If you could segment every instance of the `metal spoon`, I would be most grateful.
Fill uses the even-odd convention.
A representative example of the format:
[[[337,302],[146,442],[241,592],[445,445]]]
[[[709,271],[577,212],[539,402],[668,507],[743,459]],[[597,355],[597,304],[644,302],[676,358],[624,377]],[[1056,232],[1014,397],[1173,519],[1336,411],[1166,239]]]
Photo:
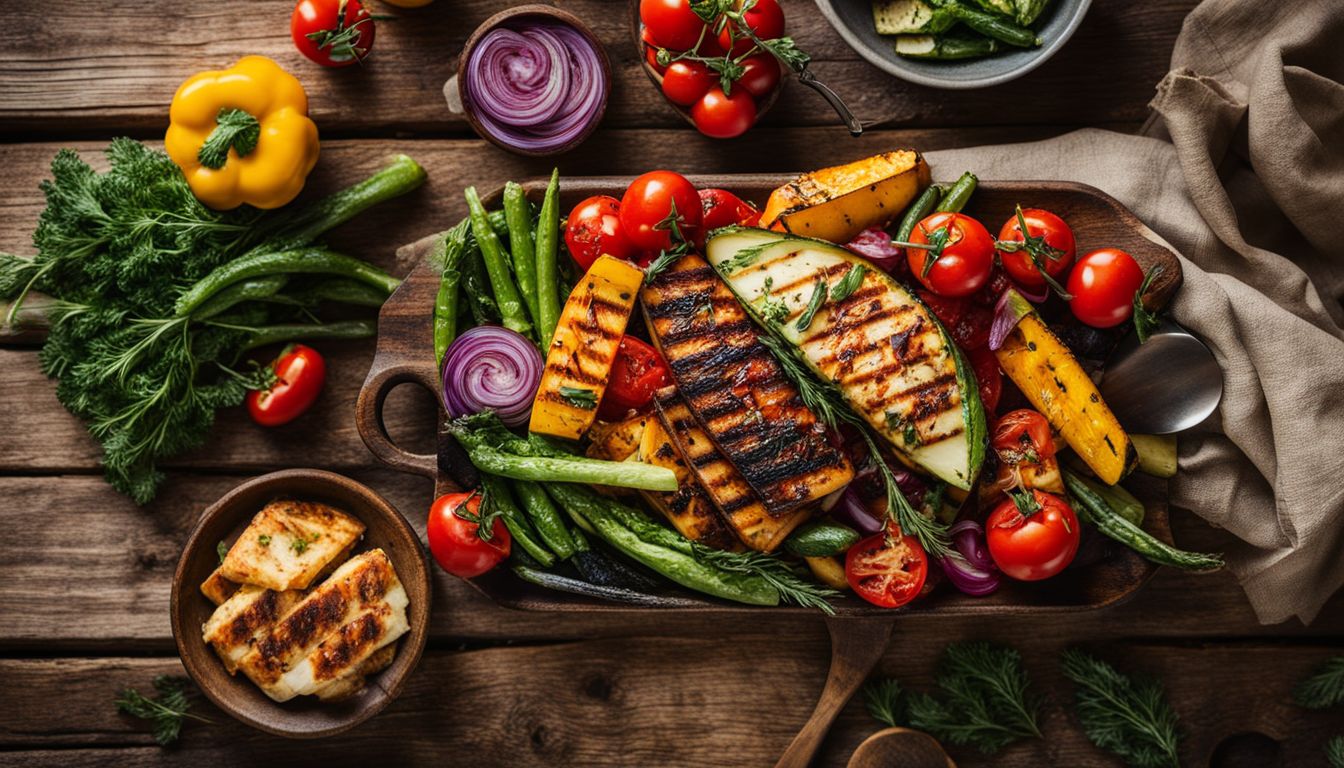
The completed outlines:
[[[1170,320],[1163,320],[1157,330],[1141,345],[1132,333],[1120,344],[1107,363],[1100,385],[1101,392],[1106,402],[1127,431],[1140,434],[1170,434],[1190,428],[1205,420],[1217,408],[1223,393],[1222,371],[1213,353],[1202,341]]]

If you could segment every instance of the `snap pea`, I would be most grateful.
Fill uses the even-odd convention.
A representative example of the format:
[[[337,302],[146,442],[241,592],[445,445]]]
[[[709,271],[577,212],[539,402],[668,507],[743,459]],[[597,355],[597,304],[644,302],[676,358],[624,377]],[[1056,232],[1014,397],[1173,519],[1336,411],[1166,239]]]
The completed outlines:
[[[578,549],[561,516],[539,484],[525,480],[514,480],[513,489],[521,505],[539,536],[546,546],[562,560],[570,558]]]
[[[263,300],[274,296],[288,283],[288,277],[284,275],[268,275],[261,277],[239,281],[222,290],[199,307],[193,314],[194,319],[202,320],[214,317],[243,302],[255,300]]]
[[[281,324],[255,328],[250,339],[244,346],[243,351],[279,342],[300,339],[310,340],[325,339],[337,339],[344,340],[370,338],[377,334],[377,325],[375,320],[354,320],[316,324]]]
[[[585,487],[557,483],[547,486],[554,496],[558,492],[565,497],[564,503],[575,507],[585,519],[597,515],[610,516],[623,526],[635,533],[643,540],[662,547],[689,555],[693,554],[692,543],[678,533],[656,523],[641,512],[617,501],[600,495]]]
[[[929,185],[911,204],[904,215],[893,239],[900,242],[908,242],[912,232],[917,224],[931,213],[943,194],[943,190],[936,185]]]
[[[675,473],[666,468],[631,462],[615,462],[579,457],[560,458],[514,455],[486,446],[467,448],[472,462],[480,471],[520,480],[574,482],[648,490],[675,491],[678,486]]]
[[[555,561],[555,557],[541,542],[539,536],[513,498],[509,490],[509,485],[500,478],[486,473],[481,473],[481,486],[485,494],[486,501],[496,507],[513,541],[544,567],[550,567]]]
[[[535,239],[535,247],[538,314],[535,319],[543,353],[548,350],[560,315],[560,277],[557,262],[560,212],[558,199],[559,185],[558,169],[554,169],[541,206]]]
[[[464,193],[470,212],[471,227],[482,256],[493,294],[504,326],[525,336],[531,336],[532,326],[527,316],[523,301],[515,284],[499,238],[492,228],[487,214],[474,187],[467,187]]]
[[[279,274],[330,274],[354,279],[380,289],[389,295],[400,285],[400,280],[365,262],[344,255],[324,247],[308,247],[285,251],[260,253],[241,257],[219,267],[196,283],[178,298],[174,309],[178,317],[188,316],[209,299],[232,284],[251,278]]]
[[[1073,508],[1085,522],[1089,522],[1105,535],[1131,548],[1150,561],[1187,570],[1201,571],[1220,569],[1225,563],[1219,555],[1191,552],[1178,549],[1158,539],[1126,519],[1114,510],[1084,482],[1083,478],[1068,470],[1063,470],[1062,474],[1069,493],[1077,501]]]
[[[1001,46],[997,40],[977,34],[961,34],[954,32],[946,34],[898,35],[894,48],[897,55],[907,58],[938,60],[956,60],[981,57],[997,52]]]
[[[509,234],[509,247],[518,288],[533,324],[538,322],[538,300],[537,269],[531,211],[522,186],[512,181],[506,183],[503,195],[504,212]]]
[[[441,363],[445,352],[457,335],[458,302],[459,298],[463,256],[466,246],[466,235],[470,225],[468,220],[464,220],[444,234],[439,245],[443,265],[440,284],[435,303],[433,331],[433,339],[436,362]]]
[[[462,261],[461,288],[475,325],[498,323],[500,319],[500,313],[490,290],[488,278],[480,251],[473,238],[469,237],[466,246]]]
[[[952,3],[944,7],[958,20],[974,31],[1012,46],[1027,48],[1041,46],[1041,40],[1034,31],[1005,18],[978,10],[956,3]]]
[[[935,210],[939,212],[960,212],[968,202],[975,190],[979,179],[971,172],[967,171],[951,186],[943,196]]]

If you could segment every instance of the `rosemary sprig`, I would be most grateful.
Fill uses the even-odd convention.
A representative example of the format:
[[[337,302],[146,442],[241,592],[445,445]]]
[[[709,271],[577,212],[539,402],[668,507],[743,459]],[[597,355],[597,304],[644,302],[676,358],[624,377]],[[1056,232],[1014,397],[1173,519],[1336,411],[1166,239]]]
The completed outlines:
[[[1324,709],[1344,703],[1344,654],[1332,658],[1316,670],[1313,675],[1300,683],[1294,690],[1294,700],[1299,706],[1310,709]]]
[[[758,552],[730,552],[692,543],[692,551],[697,560],[729,572],[755,575],[761,577],[778,591],[782,600],[802,606],[816,608],[830,616],[836,612],[827,599],[839,595],[838,591],[802,577],[789,565],[777,557]]]
[[[1156,265],[1145,275],[1140,287],[1136,290],[1133,300],[1133,321],[1140,344],[1144,343],[1156,329],[1160,322],[1158,314],[1147,309],[1143,302],[1142,297],[1147,291],[1155,278],[1162,273],[1162,265]]]
[[[178,739],[184,719],[188,718],[213,725],[213,720],[187,712],[191,704],[188,692],[189,678],[160,675],[152,681],[157,694],[152,700],[132,688],[125,688],[115,701],[117,710],[135,717],[151,721],[154,740],[161,745],[168,745]]]
[[[1062,657],[1063,673],[1078,686],[1076,692],[1077,714],[1089,739],[1097,746],[1114,753],[1134,768],[1179,768],[1177,717],[1167,702],[1161,685],[1156,681],[1135,681],[1122,674],[1109,664],[1076,649],[1069,649]]]

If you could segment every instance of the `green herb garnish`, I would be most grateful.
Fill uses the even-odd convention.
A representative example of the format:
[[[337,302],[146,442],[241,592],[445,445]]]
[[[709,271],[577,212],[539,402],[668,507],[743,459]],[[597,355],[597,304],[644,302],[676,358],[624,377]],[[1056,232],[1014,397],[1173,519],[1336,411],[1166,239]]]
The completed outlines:
[[[291,540],[290,547],[298,554],[303,555],[311,544],[319,540],[322,535],[319,533],[314,533],[309,537],[296,537]]]
[[[184,719],[188,718],[205,723],[214,723],[210,719],[189,713],[190,703],[188,692],[190,680],[186,678],[161,675],[154,678],[153,685],[157,693],[153,699],[148,698],[132,688],[125,688],[115,702],[118,711],[151,722],[153,737],[159,745],[168,745],[178,739]]]
[[[558,393],[571,406],[585,410],[594,410],[598,404],[596,393],[593,389],[567,386],[560,386]]]
[[[272,539],[270,535],[264,534],[258,535],[258,544],[263,547],[268,547]]]
[[[830,597],[837,596],[839,592],[802,576],[787,563],[778,557],[758,552],[730,552],[692,543],[692,551],[697,560],[726,571],[759,576],[778,591],[782,600],[806,607],[816,608],[829,615],[834,615],[835,611],[828,601]]]
[[[1344,768],[1344,735],[1333,736],[1327,743],[1326,750],[1327,760],[1331,768]]]
[[[1294,700],[1299,706],[1310,709],[1324,709],[1344,703],[1344,655],[1333,657],[1316,670],[1311,677],[1301,682],[1294,690]]]
[[[1112,666],[1076,649],[1069,649],[1062,657],[1064,675],[1078,686],[1076,692],[1077,714],[1089,739],[1100,748],[1113,752],[1135,768],[1179,768],[1177,718],[1167,702],[1160,684],[1155,681],[1135,681],[1120,673]]]
[[[230,548],[222,539],[221,541],[217,542],[216,549],[219,564],[222,565]]]
[[[840,302],[849,297],[861,284],[867,268],[862,265],[856,264],[834,285],[830,289],[830,297],[832,302]]]
[[[1162,265],[1156,265],[1145,275],[1140,287],[1136,290],[1133,300],[1133,321],[1140,344],[1144,343],[1159,326],[1160,320],[1157,313],[1149,311],[1144,304],[1142,298],[1143,294],[1147,292],[1153,280],[1162,273]]]
[[[825,301],[828,293],[826,280],[819,278],[814,287],[813,293],[806,308],[797,320],[795,327],[799,332],[806,331],[810,326],[815,316]]]

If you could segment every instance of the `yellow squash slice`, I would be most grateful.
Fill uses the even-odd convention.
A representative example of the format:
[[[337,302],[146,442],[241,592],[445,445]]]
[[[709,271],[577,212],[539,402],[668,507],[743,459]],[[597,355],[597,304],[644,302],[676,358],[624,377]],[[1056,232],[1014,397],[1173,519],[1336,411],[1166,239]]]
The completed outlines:
[[[846,243],[865,228],[886,224],[898,216],[931,182],[929,167],[920,154],[912,150],[898,150],[877,155],[844,165],[826,168],[804,174],[773,192],[762,214],[760,226],[837,243]]]

